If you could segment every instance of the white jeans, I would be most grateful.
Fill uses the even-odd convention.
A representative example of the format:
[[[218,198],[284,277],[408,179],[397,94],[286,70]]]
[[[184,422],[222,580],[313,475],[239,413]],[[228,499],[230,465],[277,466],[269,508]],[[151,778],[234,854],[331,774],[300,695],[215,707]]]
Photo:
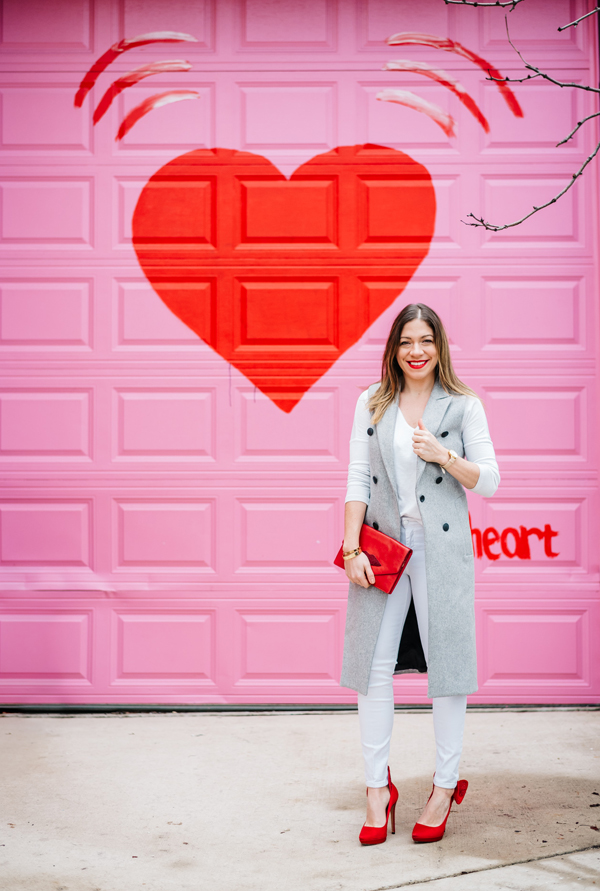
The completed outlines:
[[[405,571],[394,591],[388,597],[370,673],[368,694],[358,694],[358,711],[367,787],[383,787],[387,785],[387,769],[394,715],[393,673],[396,662],[401,634],[408,611],[412,592],[422,644],[426,660],[428,656],[428,608],[425,566],[424,532],[421,523],[403,517],[402,524],[402,542],[413,549],[413,554]],[[436,769],[434,779],[435,785],[451,789],[456,787],[462,746],[467,696],[433,697],[433,717],[436,746]]]

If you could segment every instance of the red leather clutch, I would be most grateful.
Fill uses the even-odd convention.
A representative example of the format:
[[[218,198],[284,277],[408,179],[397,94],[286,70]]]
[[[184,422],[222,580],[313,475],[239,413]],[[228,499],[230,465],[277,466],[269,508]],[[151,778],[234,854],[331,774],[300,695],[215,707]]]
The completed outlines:
[[[387,535],[363,523],[360,535],[359,542],[362,551],[367,555],[376,579],[374,587],[388,594],[392,593],[402,575],[413,553],[411,549]],[[345,568],[342,545],[334,561],[334,565]]]

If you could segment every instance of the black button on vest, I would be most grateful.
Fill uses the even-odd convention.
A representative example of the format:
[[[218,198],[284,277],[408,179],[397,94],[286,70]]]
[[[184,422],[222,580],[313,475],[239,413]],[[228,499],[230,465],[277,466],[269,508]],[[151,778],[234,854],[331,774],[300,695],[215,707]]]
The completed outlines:
[[[379,525],[377,522],[373,522],[372,526],[377,532],[379,529]]]
[[[425,496],[423,495],[420,496],[420,501],[423,502],[424,502],[425,498]]]
[[[439,476],[441,477],[436,478],[436,484],[440,484],[443,480],[443,477]]]
[[[374,431],[372,427],[369,427],[367,431],[367,434],[370,436],[372,436]]]
[[[441,434],[442,439],[443,437],[444,439],[447,435],[448,437],[448,431],[446,431]]]
[[[379,479],[375,476],[372,477],[374,483],[377,484],[378,480]]]
[[[443,531],[449,531],[449,525],[450,524],[447,523],[443,524]]]

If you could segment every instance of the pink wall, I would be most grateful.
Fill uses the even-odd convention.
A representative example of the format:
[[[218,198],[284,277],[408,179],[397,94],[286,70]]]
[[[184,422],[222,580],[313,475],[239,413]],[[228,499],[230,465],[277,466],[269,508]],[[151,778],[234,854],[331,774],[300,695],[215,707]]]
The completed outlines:
[[[456,8],[438,0],[41,0],[4,0],[2,11],[0,294],[0,457],[5,482],[0,505],[0,702],[352,702],[355,695],[338,686],[346,592],[344,577],[331,563],[341,538],[348,437],[357,393],[377,377],[382,347],[393,315],[409,300],[430,303],[448,324],[458,374],[483,396],[502,472],[502,486],[493,501],[471,498],[472,523],[481,532],[481,555],[476,561],[480,691],[473,702],[596,702],[600,694],[598,559],[597,338],[598,252],[597,161],[560,203],[517,228],[492,235],[459,222],[471,210],[497,222],[510,221],[559,191],[597,141],[592,128],[559,149],[554,145],[593,107],[591,97],[535,82],[514,89],[525,115],[517,119],[481,70],[456,55],[422,47],[385,47],[386,36],[411,29],[454,38],[514,77],[521,71],[505,38],[502,12]],[[297,331],[304,306],[324,306],[321,332],[263,331],[233,345],[269,365],[270,385],[218,340],[229,325],[234,337],[241,304],[211,297],[213,349],[169,310],[143,274],[132,244],[131,221],[141,189],[157,170],[184,152],[219,147],[262,155],[288,177],[317,154],[370,142],[406,153],[430,172],[438,211],[430,251],[413,275],[402,273],[400,238],[374,213],[367,220],[375,249],[345,254],[344,275],[356,275],[359,254],[371,307],[354,334],[341,336],[348,292],[337,253],[337,225],[363,225],[360,208],[325,202],[308,230],[284,230],[271,213],[255,245],[224,248],[203,210],[205,253],[168,261],[190,290],[187,306],[203,306],[208,281],[275,288]],[[508,16],[513,37],[525,55],[569,80],[598,82],[594,20],[559,35],[555,30],[589,8],[582,0],[528,0]],[[163,30],[191,33],[198,42],[136,48],[113,61],[79,109],[72,102],[82,75],[109,46],[124,37]],[[491,123],[488,135],[455,96],[425,77],[381,71],[386,59],[427,61],[457,76]],[[96,127],[92,112],[114,77],[156,59],[188,59],[193,70],[150,78],[122,93]],[[424,115],[374,98],[392,85],[414,91],[456,118],[456,138]],[[125,114],[146,97],[171,89],[195,89],[201,98],[161,107],[140,120],[120,143],[114,137]],[[291,411],[277,406],[276,391],[298,385],[312,341],[320,373]],[[425,702],[426,681],[413,675],[397,681],[398,701]],[[398,291],[406,289],[378,318],[390,287]],[[262,290],[261,325],[269,322]]]

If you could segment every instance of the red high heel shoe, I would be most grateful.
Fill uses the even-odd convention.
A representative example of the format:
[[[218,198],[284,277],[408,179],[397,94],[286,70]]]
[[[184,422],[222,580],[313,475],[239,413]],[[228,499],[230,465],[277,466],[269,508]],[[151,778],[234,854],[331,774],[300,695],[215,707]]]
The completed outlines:
[[[435,842],[441,840],[445,832],[446,824],[453,802],[459,805],[464,798],[468,787],[468,781],[464,780],[459,780],[450,800],[450,805],[443,823],[438,826],[433,827],[424,825],[417,822],[413,829],[412,835],[413,841],[418,843]],[[429,797],[433,794],[433,789]]]
[[[388,787],[390,791],[390,797],[386,811],[386,823],[381,827],[372,827],[364,825],[363,826],[359,836],[359,841],[364,845],[373,845],[385,842],[387,837],[387,830],[389,817],[391,812],[391,832],[395,835],[395,810],[399,795],[398,790],[392,782],[389,767],[388,768]]]

